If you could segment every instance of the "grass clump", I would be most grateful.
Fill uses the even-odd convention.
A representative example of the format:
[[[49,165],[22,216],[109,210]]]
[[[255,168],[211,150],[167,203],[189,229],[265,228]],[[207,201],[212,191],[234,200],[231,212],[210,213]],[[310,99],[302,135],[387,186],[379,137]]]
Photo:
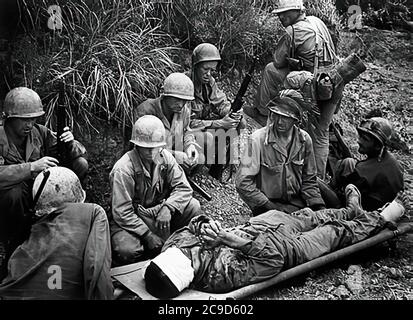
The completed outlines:
[[[14,54],[16,70],[19,76],[13,79],[13,86],[22,85],[30,87],[39,93],[46,105],[48,124],[54,117],[54,110],[58,102],[59,82],[64,81],[66,90],[65,100],[69,114],[89,127],[93,117],[114,121],[127,127],[132,123],[131,115],[132,108],[148,97],[157,95],[165,77],[177,67],[170,57],[175,48],[171,38],[161,30],[159,21],[152,16],[153,7],[150,1],[143,0],[135,1],[122,0],[112,1],[60,1],[56,3],[61,7],[63,27],[61,30],[51,30],[45,26],[50,16],[47,10],[50,5],[54,5],[57,1],[37,0],[23,1],[21,11],[26,32],[16,40]]]

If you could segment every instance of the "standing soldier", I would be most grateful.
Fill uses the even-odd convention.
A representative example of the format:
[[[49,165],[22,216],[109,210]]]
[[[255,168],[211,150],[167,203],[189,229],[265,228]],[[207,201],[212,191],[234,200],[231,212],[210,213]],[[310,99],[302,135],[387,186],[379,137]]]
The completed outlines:
[[[307,132],[301,129],[297,125],[301,119],[301,112],[299,104],[292,98],[284,96],[272,100],[269,105],[270,113],[267,126],[254,132],[249,141],[251,145],[246,147],[241,158],[241,164],[236,175],[236,188],[241,197],[252,210],[254,216],[273,209],[290,213],[309,206],[314,210],[319,210],[325,207],[317,184],[315,158],[311,139]]]
[[[257,120],[261,125],[265,126],[269,112],[268,107],[269,101],[278,95],[279,91],[285,88],[286,77],[292,72],[301,72],[305,74],[318,74],[321,69],[332,67],[337,60],[334,45],[330,34],[325,24],[317,17],[304,15],[303,0],[278,0],[276,8],[273,12],[277,14],[286,32],[277,45],[274,55],[274,61],[268,64],[264,69],[253,107],[244,106],[244,113]],[[329,133],[328,128],[341,100],[344,84],[340,82],[332,92],[331,97],[324,95],[323,100],[318,99],[317,103],[320,114],[311,114],[307,130],[312,138],[318,174],[319,178],[324,179],[329,148]],[[326,91],[331,92],[326,81]]]
[[[26,238],[30,229],[30,216],[29,212],[32,205],[32,189],[34,178],[43,170],[58,165],[57,154],[57,139],[56,134],[44,126],[37,123],[37,119],[44,114],[42,102],[38,94],[34,91],[25,87],[19,87],[11,90],[5,97],[4,106],[5,121],[0,126],[0,240],[6,248],[6,252],[10,253]],[[63,134],[58,138],[67,144],[71,168],[81,180],[85,178],[89,165],[84,157],[86,151],[83,145],[74,140],[73,135],[66,126]]]
[[[111,235],[115,264],[126,264],[133,263],[159,253],[165,240],[170,233],[188,224],[191,218],[199,214],[200,208],[199,202],[192,197],[192,190],[183,171],[169,151],[165,150],[165,129],[161,120],[151,115],[146,115],[139,118],[134,124],[131,141],[136,146],[115,163],[110,175],[112,210]]]
[[[172,73],[165,79],[163,87],[163,92],[161,96],[155,99],[149,99],[140,104],[134,111],[134,117],[135,121],[145,115],[152,115],[158,117],[162,122],[166,131],[166,147],[174,156],[177,161],[184,169],[188,174],[198,164],[203,164],[205,160],[204,154],[199,152],[200,147],[198,143],[212,144],[212,135],[204,134],[200,132],[193,132],[190,128],[190,106],[188,102],[194,100],[194,87],[190,78],[182,73]]]
[[[217,130],[222,129],[226,131],[230,129],[235,129],[240,130],[246,127],[246,123],[240,112],[230,114],[231,103],[229,102],[225,93],[218,88],[216,81],[212,75],[216,71],[218,64],[221,60],[220,54],[218,48],[209,43],[202,43],[195,48],[192,54],[192,68],[189,73],[194,84],[194,91],[195,99],[192,103],[191,112],[191,128],[195,130],[203,130],[212,129]],[[215,163],[210,167],[210,174],[218,179],[222,174],[223,164]]]

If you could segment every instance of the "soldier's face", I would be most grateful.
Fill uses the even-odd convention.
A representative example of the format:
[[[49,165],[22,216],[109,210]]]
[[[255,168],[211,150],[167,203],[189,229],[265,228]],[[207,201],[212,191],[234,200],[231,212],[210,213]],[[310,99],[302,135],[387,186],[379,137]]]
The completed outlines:
[[[27,137],[31,132],[35,123],[37,122],[37,118],[11,118],[7,120],[8,126],[15,135],[21,138]]]
[[[359,153],[364,154],[371,154],[376,152],[379,148],[375,138],[367,134],[359,134],[358,142],[359,148]]]
[[[196,69],[195,74],[197,81],[203,84],[206,84],[210,82],[211,77],[216,71],[216,70],[218,63],[217,61],[205,61],[207,62],[202,62],[197,65]]]
[[[183,108],[185,105],[187,101],[179,98],[167,96],[165,97],[164,98],[164,102],[168,109],[172,111],[174,113],[181,113]]]
[[[275,113],[271,113],[271,118],[274,123],[274,129],[278,131],[279,132],[289,132],[292,128],[296,121],[295,119],[288,117],[283,116]]]
[[[287,10],[289,11],[282,12],[277,14],[283,26],[286,27],[290,25],[294,24],[300,15],[300,11],[298,10]]]
[[[142,159],[146,160],[148,162],[156,162],[157,158],[158,158],[160,153],[162,149],[162,147],[152,148],[148,148],[136,146],[136,148],[138,151],[138,152]]]

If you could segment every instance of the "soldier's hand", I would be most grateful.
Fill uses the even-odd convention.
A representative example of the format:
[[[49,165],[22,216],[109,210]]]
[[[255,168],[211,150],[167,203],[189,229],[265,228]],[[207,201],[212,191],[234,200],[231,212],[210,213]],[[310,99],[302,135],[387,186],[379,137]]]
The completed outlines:
[[[48,168],[57,166],[59,163],[59,161],[55,158],[46,156],[36,161],[30,163],[30,168],[31,172],[38,173]]]
[[[63,130],[63,132],[59,138],[62,142],[67,143],[73,141],[74,139],[73,133],[71,132],[69,127],[65,127]]]
[[[159,212],[158,216],[157,216],[155,224],[160,233],[167,233],[169,234],[170,227],[171,215],[170,209],[166,206],[163,206]]]
[[[237,127],[240,120],[234,119],[227,114],[225,117],[220,120],[218,120],[219,125],[224,129],[228,129],[235,128]]]
[[[154,233],[150,231],[142,238],[145,248],[151,256],[155,256],[160,253],[161,250],[164,243],[164,240]]]
[[[219,222],[214,220],[211,220],[207,223],[202,224],[200,232],[201,239],[210,247],[218,246],[221,242],[221,238],[219,237],[218,236],[222,228]]]

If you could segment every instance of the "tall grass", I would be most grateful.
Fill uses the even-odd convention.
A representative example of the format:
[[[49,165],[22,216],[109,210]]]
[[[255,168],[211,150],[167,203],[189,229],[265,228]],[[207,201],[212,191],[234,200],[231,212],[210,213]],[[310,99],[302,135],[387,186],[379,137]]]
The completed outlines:
[[[58,100],[58,83],[64,80],[66,89],[65,98],[71,119],[75,118],[91,126],[93,117],[114,121],[123,125],[131,125],[132,108],[148,97],[157,95],[164,78],[177,67],[170,57],[176,48],[172,46],[173,40],[159,28],[159,22],[152,17],[153,6],[150,1],[141,0],[137,1],[120,0],[114,1],[65,1],[27,0],[22,2],[21,10],[25,20],[26,34],[15,43],[15,58],[20,77],[16,79],[14,85],[25,85],[31,87],[39,93],[46,105],[48,123],[52,120]],[[49,17],[47,10],[48,6],[57,3],[62,8],[64,29],[53,31],[45,27]]]
[[[76,119],[78,123],[86,123],[86,127],[92,126],[92,118],[111,120],[126,127],[132,125],[131,110],[145,99],[157,95],[164,79],[171,72],[183,68],[175,63],[183,64],[180,48],[185,48],[188,53],[201,42],[211,42],[219,47],[223,60],[223,71],[241,71],[254,55],[261,58],[261,66],[270,61],[277,41],[284,31],[276,15],[271,13],[273,6],[273,0],[177,0],[161,1],[139,0],[20,0],[20,7],[25,33],[14,42],[15,77],[10,86],[24,85],[31,87],[39,93],[46,105],[47,123],[53,122],[58,98],[59,81],[64,81],[66,90],[64,100],[72,120]],[[306,0],[306,6],[309,14],[315,14],[325,21],[333,30],[338,30],[339,20],[332,0]],[[54,31],[47,27],[49,6],[58,4],[62,10],[63,29]]]

